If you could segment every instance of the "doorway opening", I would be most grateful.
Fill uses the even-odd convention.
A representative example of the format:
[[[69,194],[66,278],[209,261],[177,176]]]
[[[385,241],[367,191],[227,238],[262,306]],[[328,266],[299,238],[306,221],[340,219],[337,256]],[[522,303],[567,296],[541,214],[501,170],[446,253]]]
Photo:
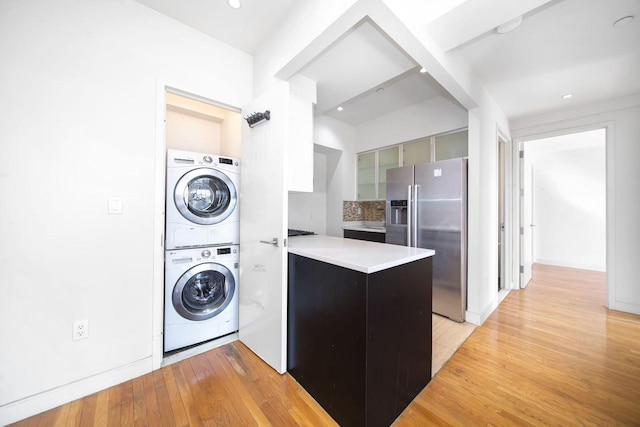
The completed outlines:
[[[605,272],[606,265],[606,127],[531,140],[520,145],[521,218],[521,287],[525,288],[531,277],[532,264],[543,264]]]
[[[153,369],[158,369],[163,366],[207,350],[207,346],[216,346],[224,344],[221,339],[215,340],[215,345],[211,342],[186,348],[168,356],[164,351],[165,244],[166,155],[169,148],[190,151],[199,151],[233,157],[240,153],[242,115],[239,108],[213,101],[208,97],[198,95],[194,93],[207,93],[203,88],[192,88],[188,91],[175,88],[179,86],[159,78],[156,89],[156,123],[154,207],[154,268],[153,291],[153,340],[152,349]],[[232,341],[231,335],[224,338]]]

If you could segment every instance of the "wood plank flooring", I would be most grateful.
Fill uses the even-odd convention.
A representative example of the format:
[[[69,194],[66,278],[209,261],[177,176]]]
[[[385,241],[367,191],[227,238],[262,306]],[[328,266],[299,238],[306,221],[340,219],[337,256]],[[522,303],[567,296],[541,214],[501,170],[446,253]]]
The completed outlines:
[[[603,273],[536,265],[532,282],[525,290],[510,293],[483,326],[477,328],[447,363],[396,421],[393,426],[454,425],[458,426],[491,425],[509,426],[570,425],[640,425],[640,316],[606,310],[605,277]],[[329,426],[336,425],[321,407],[287,374],[281,376],[267,366],[241,343],[235,342],[163,368],[154,372],[19,422],[16,426],[190,426],[208,425],[229,426]]]
[[[606,310],[606,290],[604,273],[539,265],[535,265],[533,280],[525,290],[511,292],[498,308],[482,326],[478,328],[396,422],[395,426],[434,425],[474,425],[527,426],[552,425],[640,426],[640,316]]]
[[[432,318],[432,378],[434,377],[472,333],[477,326],[466,322],[460,323],[439,315],[433,313]]]

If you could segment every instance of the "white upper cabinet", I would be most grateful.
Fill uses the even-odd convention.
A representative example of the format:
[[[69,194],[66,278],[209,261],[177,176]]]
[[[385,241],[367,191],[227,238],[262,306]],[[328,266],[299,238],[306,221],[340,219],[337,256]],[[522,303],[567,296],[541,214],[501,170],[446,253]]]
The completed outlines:
[[[286,156],[287,174],[287,188],[290,191],[313,192],[313,163],[314,159],[313,146],[313,106],[316,102],[316,82],[298,74],[288,80],[289,88],[289,106],[288,125],[289,131]]]

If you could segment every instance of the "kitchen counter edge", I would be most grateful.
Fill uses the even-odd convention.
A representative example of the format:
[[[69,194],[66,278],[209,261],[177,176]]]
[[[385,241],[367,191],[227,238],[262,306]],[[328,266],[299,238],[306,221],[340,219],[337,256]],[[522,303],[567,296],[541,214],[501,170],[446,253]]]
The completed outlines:
[[[378,233],[386,233],[386,227],[382,226],[377,226],[357,225],[344,225],[342,226],[343,230],[347,230],[360,231]]]
[[[321,235],[312,235],[308,236],[296,236],[288,239],[288,252],[294,254],[350,269],[368,274],[373,273],[433,256],[436,252],[430,249],[412,248],[404,246],[350,239]]]

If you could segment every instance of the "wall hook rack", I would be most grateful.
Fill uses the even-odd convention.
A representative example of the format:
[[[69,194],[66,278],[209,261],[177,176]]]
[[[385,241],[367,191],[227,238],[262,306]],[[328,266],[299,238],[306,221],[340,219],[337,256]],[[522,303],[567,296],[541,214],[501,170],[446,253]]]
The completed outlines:
[[[263,122],[270,120],[270,112],[271,111],[267,110],[264,113],[260,112],[255,112],[246,117],[245,118],[250,128],[252,128]]]

